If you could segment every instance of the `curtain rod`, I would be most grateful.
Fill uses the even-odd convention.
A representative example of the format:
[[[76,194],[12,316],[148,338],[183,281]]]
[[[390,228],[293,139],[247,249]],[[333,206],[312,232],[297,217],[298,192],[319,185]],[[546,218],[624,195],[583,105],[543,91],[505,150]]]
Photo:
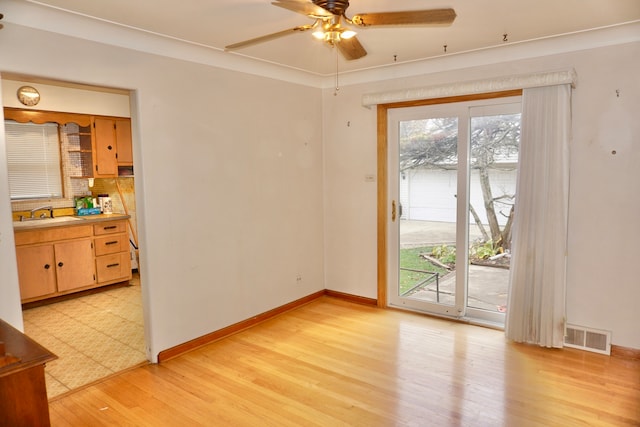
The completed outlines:
[[[568,84],[575,88],[577,77],[576,71],[572,68],[570,69],[528,74],[508,76],[452,83],[369,94],[362,95],[362,105],[367,108],[375,105],[399,102],[477,94],[527,88]]]

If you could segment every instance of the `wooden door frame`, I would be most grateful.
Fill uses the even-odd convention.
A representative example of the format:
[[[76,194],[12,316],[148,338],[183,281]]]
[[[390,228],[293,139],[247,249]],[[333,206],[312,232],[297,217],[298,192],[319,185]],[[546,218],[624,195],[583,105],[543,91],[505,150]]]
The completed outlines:
[[[388,297],[387,290],[388,286],[387,279],[388,270],[387,243],[388,201],[388,169],[387,165],[388,139],[388,110],[397,108],[401,108],[471,101],[509,97],[522,95],[522,89],[467,95],[399,102],[386,104],[378,104],[377,109],[377,215],[377,306],[382,307],[388,307]]]

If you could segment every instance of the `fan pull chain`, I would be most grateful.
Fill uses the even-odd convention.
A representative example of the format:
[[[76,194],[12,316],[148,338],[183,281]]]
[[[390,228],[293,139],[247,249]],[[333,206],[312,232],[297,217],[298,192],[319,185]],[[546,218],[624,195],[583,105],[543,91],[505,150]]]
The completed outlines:
[[[338,50],[334,45],[334,47],[336,54],[336,66],[335,81],[335,85],[334,96],[337,96],[337,94],[339,90],[339,70],[338,66],[339,60]]]

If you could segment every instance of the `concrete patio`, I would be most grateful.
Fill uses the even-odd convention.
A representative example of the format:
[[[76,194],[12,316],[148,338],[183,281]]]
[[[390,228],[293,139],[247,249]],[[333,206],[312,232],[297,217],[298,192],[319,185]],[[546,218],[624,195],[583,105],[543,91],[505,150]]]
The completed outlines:
[[[493,311],[503,311],[506,307],[509,276],[509,270],[504,268],[470,265],[468,276],[468,306]],[[408,248],[426,246],[435,246],[444,244],[455,245],[455,223],[424,221],[400,220],[400,234],[401,248]],[[455,270],[439,279],[439,303],[454,305]],[[408,294],[409,297],[436,303],[438,294],[435,281]],[[470,226],[469,233],[471,240],[478,239],[481,235],[475,226]]]

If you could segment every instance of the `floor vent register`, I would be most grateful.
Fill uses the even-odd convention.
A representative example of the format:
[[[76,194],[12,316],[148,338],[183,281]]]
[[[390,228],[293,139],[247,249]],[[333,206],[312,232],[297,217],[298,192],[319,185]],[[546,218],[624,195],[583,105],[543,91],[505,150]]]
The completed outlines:
[[[611,349],[611,332],[581,326],[571,325],[568,324],[566,327],[564,343],[565,346],[603,354],[610,355]]]

